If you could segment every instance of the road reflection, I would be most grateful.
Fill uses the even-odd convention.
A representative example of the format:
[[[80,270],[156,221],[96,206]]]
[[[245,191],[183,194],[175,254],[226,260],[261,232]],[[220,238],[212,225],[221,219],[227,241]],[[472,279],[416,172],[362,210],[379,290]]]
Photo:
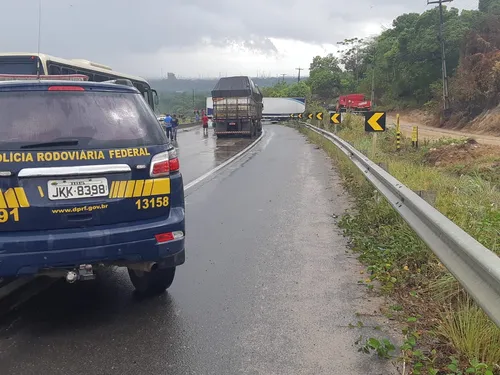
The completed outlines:
[[[181,169],[186,184],[190,182],[219,165],[238,153],[254,141],[249,138],[236,137],[232,138],[218,138],[214,136],[213,128],[209,128],[208,135],[204,135],[201,127],[178,133],[178,138],[174,145],[177,149],[181,165]]]

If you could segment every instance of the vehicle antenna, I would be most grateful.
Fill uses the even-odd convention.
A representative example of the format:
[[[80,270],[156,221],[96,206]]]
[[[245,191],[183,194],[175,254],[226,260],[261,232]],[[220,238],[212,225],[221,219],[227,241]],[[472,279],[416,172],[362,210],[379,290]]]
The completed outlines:
[[[37,50],[37,79],[41,78],[40,77],[40,54],[41,34],[41,22],[42,4],[42,0],[39,0],[38,22],[38,40],[37,45],[38,43]]]

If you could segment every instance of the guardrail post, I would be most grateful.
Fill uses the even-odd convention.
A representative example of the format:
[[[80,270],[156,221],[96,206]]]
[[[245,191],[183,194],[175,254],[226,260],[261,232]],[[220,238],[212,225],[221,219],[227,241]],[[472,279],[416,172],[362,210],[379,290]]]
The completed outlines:
[[[377,163],[379,166],[387,172],[389,173],[389,167],[388,163],[384,162]]]
[[[377,132],[373,132],[372,135],[372,156],[371,154],[372,161],[374,161],[376,156],[377,137]]]
[[[414,192],[418,195],[428,203],[434,207],[435,207],[436,202],[437,198],[437,192],[433,191],[420,190]]]

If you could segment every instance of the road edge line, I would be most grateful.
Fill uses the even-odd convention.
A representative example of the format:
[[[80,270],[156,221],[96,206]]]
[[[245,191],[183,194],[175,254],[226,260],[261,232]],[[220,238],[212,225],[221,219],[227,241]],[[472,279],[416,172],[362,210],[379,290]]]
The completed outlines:
[[[196,179],[185,185],[184,190],[185,193],[190,189],[202,182],[206,179],[233,162],[240,158],[258,144],[263,138],[266,132],[263,128],[261,135],[257,139],[244,149],[218,166],[202,175]]]

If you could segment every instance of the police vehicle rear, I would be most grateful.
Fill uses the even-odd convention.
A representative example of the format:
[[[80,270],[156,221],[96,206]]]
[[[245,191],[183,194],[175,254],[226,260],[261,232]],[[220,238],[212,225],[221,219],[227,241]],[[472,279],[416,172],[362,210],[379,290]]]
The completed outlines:
[[[185,211],[183,181],[177,156],[154,114],[137,89],[125,84],[88,82],[81,76],[49,77],[38,79],[2,75],[0,81],[0,276],[4,278],[31,275],[47,275],[53,277],[65,277],[68,282],[93,279],[98,268],[114,265],[127,267],[132,283],[138,291],[149,294],[163,291],[172,284],[177,266],[184,263]]]

